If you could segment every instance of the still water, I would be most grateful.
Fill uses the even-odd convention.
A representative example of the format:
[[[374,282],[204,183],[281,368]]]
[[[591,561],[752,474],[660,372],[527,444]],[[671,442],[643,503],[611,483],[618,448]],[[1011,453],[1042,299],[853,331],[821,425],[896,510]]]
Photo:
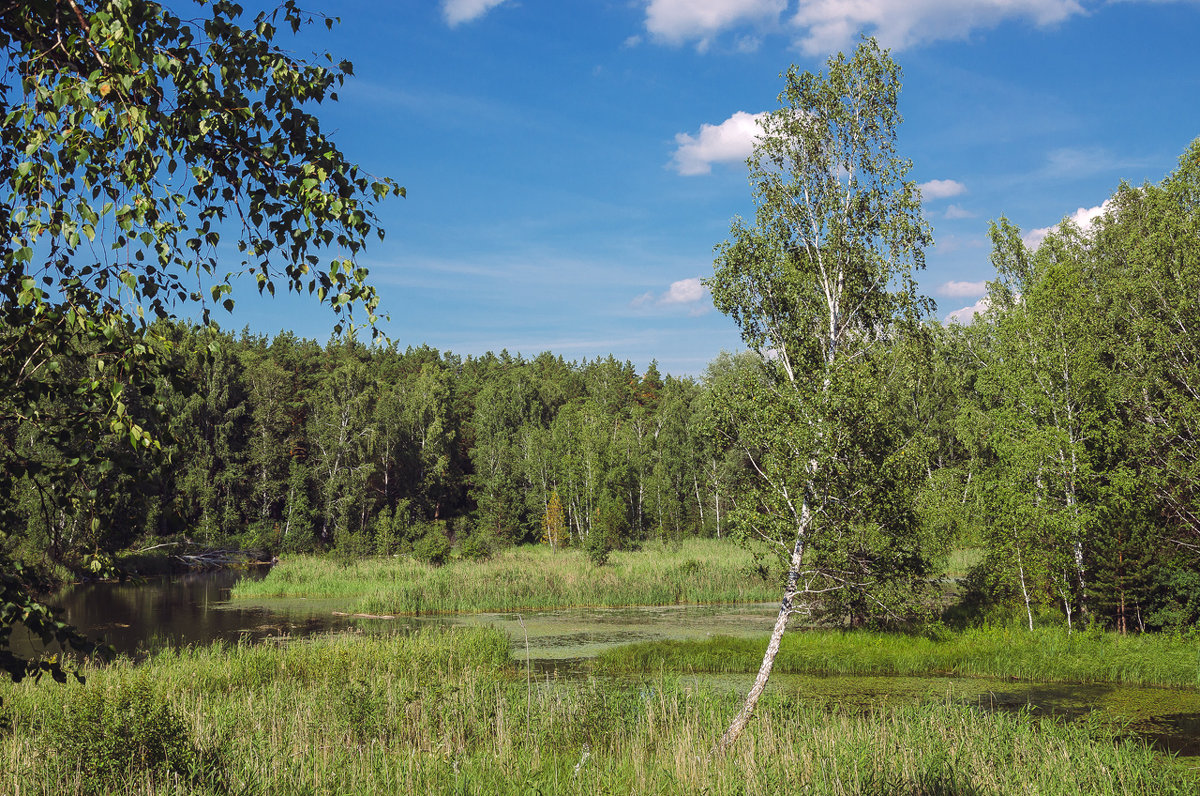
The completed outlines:
[[[377,620],[338,616],[350,607],[335,600],[279,600],[253,604],[228,601],[230,587],[242,577],[263,577],[263,570],[199,573],[148,580],[138,584],[93,583],[71,586],[50,598],[66,620],[94,638],[102,638],[120,653],[136,656],[164,646],[206,645],[212,642],[254,642],[265,638],[347,631],[383,633],[410,632],[425,625],[493,625],[511,638],[514,658],[540,672],[555,670],[567,675],[583,671],[587,660],[609,647],[627,643],[671,639],[699,639],[713,635],[762,637],[769,633],[778,607],[772,604],[729,606],[683,606],[619,609],[580,609]],[[1158,748],[1184,756],[1200,756],[1200,691],[1105,685],[1046,685],[987,678],[872,676],[833,676],[773,675],[770,688],[797,691],[817,700],[866,706],[937,699],[965,702],[988,709],[1025,710],[1069,720],[1090,720],[1098,716],[1109,722],[1128,723],[1129,732],[1148,739]],[[704,684],[745,691],[753,679],[752,675],[699,675]]]

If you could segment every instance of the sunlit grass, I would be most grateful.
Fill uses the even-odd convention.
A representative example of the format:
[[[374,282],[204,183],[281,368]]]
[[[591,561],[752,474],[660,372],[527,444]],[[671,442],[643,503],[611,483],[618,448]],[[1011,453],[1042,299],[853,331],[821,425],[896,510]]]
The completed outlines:
[[[946,577],[957,580],[966,577],[970,571],[982,561],[986,552],[983,547],[955,547],[949,553],[947,565]]]
[[[728,756],[711,758],[708,751],[740,703],[738,694],[686,686],[668,677],[641,681],[527,679],[507,660],[507,641],[496,631],[473,629],[384,638],[337,637],[272,646],[216,647],[163,653],[138,666],[126,661],[88,672],[88,685],[0,684],[10,730],[0,733],[0,793],[71,794],[97,790],[62,751],[69,730],[47,719],[65,712],[86,693],[114,694],[124,687],[147,688],[182,719],[183,732],[206,754],[203,770],[165,776],[135,765],[104,792],[135,794],[230,793],[292,794],[465,793],[957,794],[1193,794],[1198,782],[1137,742],[1122,741],[1088,724],[1062,725],[1024,715],[989,714],[953,704],[906,705],[865,711],[811,704],[798,697],[767,694],[746,734]]]
[[[424,614],[543,609],[570,607],[744,603],[776,600],[780,596],[777,584],[752,572],[752,555],[730,542],[694,539],[676,546],[652,544],[638,551],[614,552],[605,566],[594,566],[581,550],[552,551],[545,547],[516,547],[481,562],[455,561],[438,568],[405,558],[372,558],[341,564],[332,559],[307,556],[281,561],[264,580],[239,582],[232,593],[234,599],[295,598],[345,598],[356,612],[379,615]]]
[[[884,632],[808,630],[785,634],[775,664],[775,672],[802,674],[916,675],[929,674],[1003,677],[1040,682],[1116,683],[1200,688],[1200,644],[1159,635],[1121,635],[1114,633],[1068,633],[1065,629],[977,628],[933,638]],[[596,665],[601,672],[675,671],[725,673],[757,672],[768,639],[718,637],[701,641],[665,641],[623,646],[601,653]]]

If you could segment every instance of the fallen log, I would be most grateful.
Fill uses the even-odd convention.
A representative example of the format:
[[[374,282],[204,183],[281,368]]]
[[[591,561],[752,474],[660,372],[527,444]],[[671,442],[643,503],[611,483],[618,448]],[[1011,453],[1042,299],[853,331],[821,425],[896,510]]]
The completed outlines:
[[[350,613],[335,611],[331,612],[334,616],[354,618],[378,619],[389,620],[397,619],[395,615],[378,615],[362,613]]]

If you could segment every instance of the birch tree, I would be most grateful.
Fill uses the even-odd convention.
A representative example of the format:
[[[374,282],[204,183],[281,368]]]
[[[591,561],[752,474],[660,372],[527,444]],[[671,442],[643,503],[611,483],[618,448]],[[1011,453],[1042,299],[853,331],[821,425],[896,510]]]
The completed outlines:
[[[717,247],[714,275],[708,281],[716,306],[739,324],[744,341],[761,357],[764,367],[732,382],[718,403],[719,427],[730,443],[743,451],[756,475],[730,518],[741,536],[771,545],[784,561],[783,598],[758,675],[741,711],[718,742],[717,751],[728,749],[744,729],[766,684],[789,618],[836,590],[854,588],[869,594],[879,581],[869,567],[849,567],[837,544],[866,529],[885,535],[905,532],[874,510],[871,503],[912,457],[905,447],[885,451],[861,424],[879,413],[878,396],[864,395],[861,387],[879,373],[880,345],[913,324],[926,305],[916,294],[913,273],[923,266],[923,247],[930,242],[930,229],[921,217],[919,190],[906,178],[910,164],[897,155],[899,68],[874,40],[864,39],[849,59],[842,53],[830,59],[823,75],[787,69],[779,108],[766,116],[748,166],[756,212],[753,225],[736,219],[729,239]],[[882,469],[869,483],[854,483],[865,462]],[[895,522],[903,527],[913,517],[904,512]]]

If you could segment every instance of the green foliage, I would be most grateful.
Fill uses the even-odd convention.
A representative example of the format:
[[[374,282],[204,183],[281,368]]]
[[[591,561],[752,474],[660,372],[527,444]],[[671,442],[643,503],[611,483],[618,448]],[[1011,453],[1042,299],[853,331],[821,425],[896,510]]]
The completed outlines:
[[[1156,585],[1154,600],[1148,607],[1146,622],[1150,627],[1178,632],[1200,628],[1200,572],[1187,569],[1178,569],[1165,573],[1165,582]]]
[[[112,695],[135,681],[152,681],[176,697],[172,711],[197,738],[221,738],[220,778],[174,781],[135,776],[110,786],[111,792],[253,792],[266,786],[284,793],[478,792],[485,793],[695,793],[800,792],[813,794],[958,793],[1130,796],[1194,794],[1194,774],[1099,721],[1070,723],[955,704],[939,694],[921,703],[839,706],[788,693],[769,693],[761,703],[762,719],[748,727],[751,742],[725,758],[696,755],[720,732],[739,695],[723,686],[645,672],[634,678],[537,679],[530,684],[513,667],[506,638],[498,631],[475,628],[377,637],[332,637],[277,645],[196,648],[158,655],[135,667],[127,663],[90,673],[90,680]],[[87,789],[79,774],[59,767],[58,740],[36,717],[62,711],[71,690],[3,685],[0,690],[12,702],[20,731],[0,738],[7,784],[39,796]]]
[[[313,20],[290,1],[248,20],[235,2],[181,2],[186,11],[134,0],[100,3],[30,3],[0,15],[0,380],[0,431],[10,443],[0,446],[0,522],[6,532],[27,528],[50,555],[60,561],[88,547],[110,553],[139,534],[120,518],[142,514],[140,501],[161,486],[153,477],[170,442],[164,430],[168,407],[160,394],[179,363],[170,330],[156,324],[193,305],[209,326],[212,305],[234,306],[233,284],[240,274],[252,275],[260,291],[312,293],[338,316],[337,330],[375,321],[378,297],[355,260],[370,237],[381,235],[373,209],[378,200],[404,191],[389,179],[375,179],[344,157],[306,107],[335,96],[351,65],[297,61],[277,40],[279,23],[294,32]],[[201,460],[195,463],[193,486],[201,500],[201,532],[211,536],[232,519],[230,488],[239,471]],[[197,406],[210,442],[227,444],[228,407]],[[147,524],[162,517],[146,511]]]
[[[711,432],[746,457],[757,477],[742,481],[731,520],[740,539],[762,541],[779,553],[781,570],[788,572],[785,605],[801,590],[815,595],[804,602],[863,622],[878,612],[897,617],[910,589],[927,573],[930,541],[920,536],[913,501],[930,450],[908,419],[894,411],[898,399],[914,391],[923,366],[905,347],[919,347],[918,319],[929,303],[915,294],[914,272],[921,267],[931,232],[921,216],[919,191],[907,177],[909,163],[897,154],[899,70],[886,51],[868,38],[850,55],[830,58],[825,74],[802,73],[794,65],[785,73],[779,108],[761,121],[762,133],[748,162],[756,212],[753,226],[736,219],[729,239],[718,246],[714,276],[708,280],[716,307],[734,319],[759,362],[727,372],[716,384]]]
[[[189,726],[148,678],[136,676],[107,688],[93,686],[77,692],[61,713],[49,716],[45,731],[45,746],[54,752],[65,775],[77,774],[86,793],[109,793],[148,777],[153,782],[163,782],[173,779],[212,785],[221,780],[220,756],[196,746]]]
[[[427,526],[425,533],[413,544],[413,556],[419,561],[436,566],[440,566],[446,562],[451,550],[451,544],[444,528],[439,524],[434,523]]]
[[[48,673],[56,682],[65,683],[69,674],[82,681],[83,677],[58,655],[36,660],[28,660],[13,653],[9,645],[13,630],[18,624],[44,645],[57,644],[62,651],[74,650],[86,654],[103,651],[100,647],[57,618],[52,610],[34,598],[32,585],[27,581],[25,566],[0,553],[0,666],[16,683],[31,675],[35,680]]]
[[[1194,453],[1200,446],[1193,429],[1200,410],[1193,330],[1200,318],[1195,297],[1200,280],[1199,214],[1195,198],[1200,180],[1200,141],[1181,156],[1179,168],[1159,184],[1120,187],[1106,205],[1107,211],[1086,230],[1065,222],[1034,249],[1027,247],[1018,229],[1002,218],[993,228],[993,261],[1000,277],[989,286],[990,311],[971,326],[942,332],[945,353],[963,364],[954,432],[938,432],[959,445],[942,444],[951,460],[947,475],[936,474],[924,495],[924,517],[978,537],[987,547],[986,559],[971,577],[969,597],[977,611],[1002,613],[1019,607],[1028,627],[1050,611],[1069,625],[1096,623],[1126,632],[1189,624],[1197,619],[1193,573],[1197,566]]]
[[[459,538],[459,552],[464,559],[471,561],[480,561],[489,558],[494,552],[497,546],[497,540],[485,531],[475,530]]]

